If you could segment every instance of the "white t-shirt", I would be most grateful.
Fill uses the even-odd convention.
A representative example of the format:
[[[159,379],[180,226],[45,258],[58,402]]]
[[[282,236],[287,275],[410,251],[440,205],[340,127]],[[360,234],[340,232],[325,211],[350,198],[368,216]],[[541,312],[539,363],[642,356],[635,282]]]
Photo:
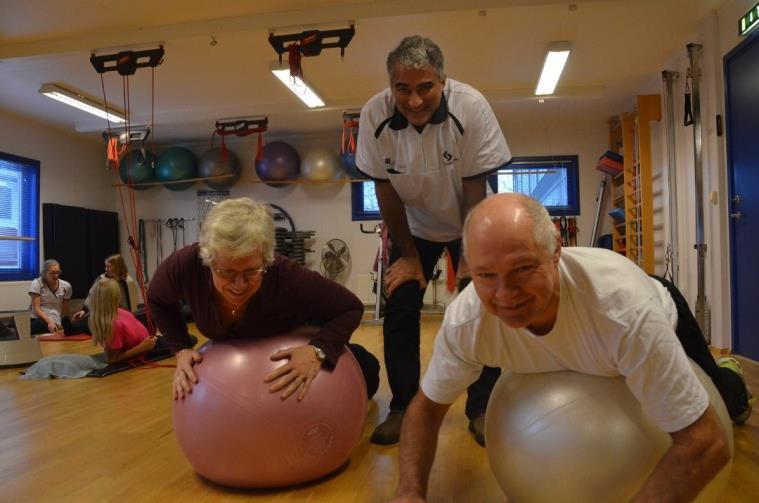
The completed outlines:
[[[434,242],[445,242],[460,238],[463,221],[462,211],[463,199],[462,179],[483,175],[496,170],[511,161],[511,153],[493,111],[481,93],[470,86],[447,78],[444,85],[444,98],[431,120],[420,133],[396,110],[393,95],[389,88],[372,97],[363,107],[360,116],[356,161],[357,168],[372,179],[389,181],[405,205],[407,218],[412,235]]]
[[[55,292],[51,291],[41,278],[37,277],[31,283],[28,291],[30,295],[35,294],[40,295],[40,305],[41,309],[51,320],[60,326],[61,320],[61,313],[62,303],[64,299],[70,299],[72,296],[72,286],[68,282],[58,279],[58,287]],[[33,308],[30,304],[30,316],[34,318],[38,317],[35,313]]]
[[[677,323],[676,306],[661,282],[649,277],[628,259],[608,250],[579,248],[563,248],[559,264],[560,282],[560,304],[553,330],[542,336],[536,336],[526,329],[513,329],[485,310],[472,284],[449,306],[436,340],[432,359],[422,381],[422,389],[429,398],[438,403],[450,403],[479,376],[483,364],[518,373],[531,373],[570,370],[598,376],[625,376],[626,383],[645,411],[665,432],[679,431],[695,422],[709,406],[708,395],[696,376],[674,331]]]

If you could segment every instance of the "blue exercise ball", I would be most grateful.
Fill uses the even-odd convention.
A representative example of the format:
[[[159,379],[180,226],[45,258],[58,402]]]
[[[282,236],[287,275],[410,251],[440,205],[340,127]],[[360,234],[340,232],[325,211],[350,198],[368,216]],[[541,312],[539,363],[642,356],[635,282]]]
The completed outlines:
[[[223,151],[220,147],[214,147],[205,152],[199,159],[198,170],[199,177],[208,177],[224,175],[231,175],[227,178],[223,178],[212,180],[204,180],[204,183],[211,188],[217,190],[226,189],[233,186],[240,178],[241,174],[240,161],[238,156],[232,151],[228,149]]]
[[[132,148],[122,155],[119,165],[119,174],[123,183],[127,184],[131,183],[135,184],[140,183],[154,182],[157,157],[153,153],[148,150],[141,148]],[[134,190],[145,190],[150,188],[150,186],[135,186]]]
[[[289,144],[281,141],[274,141],[265,145],[263,151],[263,159],[255,162],[255,171],[263,182],[280,182],[296,180],[300,174],[300,157],[297,151]],[[267,183],[267,185],[280,188],[285,186],[285,184],[279,183]]]
[[[177,181],[197,177],[198,169],[198,160],[193,152],[183,147],[172,147],[159,154],[156,171],[156,178],[160,181]],[[195,183],[193,182],[178,184],[163,184],[167,189],[175,191],[180,191],[191,187]]]
[[[367,179],[367,177],[359,171],[356,167],[355,154],[350,152],[345,152],[341,154],[341,165],[343,169],[348,175],[352,179]]]

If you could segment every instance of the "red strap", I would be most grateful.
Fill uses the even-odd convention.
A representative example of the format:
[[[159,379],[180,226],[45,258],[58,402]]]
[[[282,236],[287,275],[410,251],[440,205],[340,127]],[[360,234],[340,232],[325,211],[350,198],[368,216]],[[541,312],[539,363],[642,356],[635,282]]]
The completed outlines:
[[[302,77],[301,57],[300,46],[297,44],[292,44],[287,48],[288,52],[288,61],[290,69],[290,74],[292,78],[298,77]]]
[[[119,158],[121,154],[125,151],[126,145],[119,146],[118,138],[114,137],[109,137],[107,143],[107,155],[108,165],[109,169],[116,169],[119,165]]]
[[[149,369],[156,368],[176,368],[176,365],[168,364],[157,364],[151,361],[146,359],[145,354],[139,356],[128,361],[129,365],[135,368]]]
[[[341,139],[341,154],[349,153],[351,154],[355,154],[356,148],[356,140],[355,136],[358,134],[358,121],[352,120],[343,120]],[[346,141],[346,131],[348,132],[347,137],[347,144]],[[353,134],[355,129],[355,135]]]
[[[447,265],[446,278],[446,286],[449,292],[453,292],[456,288],[456,274],[453,262],[451,256],[446,248],[445,252]]]
[[[259,130],[258,135],[257,146],[256,161],[262,161],[264,157],[263,148],[263,132]]]

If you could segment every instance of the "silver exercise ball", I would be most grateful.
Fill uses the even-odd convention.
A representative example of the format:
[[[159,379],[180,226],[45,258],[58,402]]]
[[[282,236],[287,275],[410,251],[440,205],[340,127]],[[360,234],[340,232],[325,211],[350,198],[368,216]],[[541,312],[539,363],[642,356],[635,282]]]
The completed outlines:
[[[339,155],[335,150],[324,148],[317,148],[308,152],[302,160],[301,165],[301,170],[302,176],[306,179],[314,181],[323,181],[335,179],[341,171],[341,163]]]
[[[492,471],[509,501],[524,502],[630,501],[671,443],[671,438],[646,416],[622,377],[601,377],[565,371],[539,374],[504,374],[495,385],[488,405],[485,424],[486,443]],[[733,437],[731,421],[721,397],[708,376],[696,365],[692,364],[727,434],[732,459]],[[730,461],[702,491],[696,501],[714,501],[727,485],[732,461]]]

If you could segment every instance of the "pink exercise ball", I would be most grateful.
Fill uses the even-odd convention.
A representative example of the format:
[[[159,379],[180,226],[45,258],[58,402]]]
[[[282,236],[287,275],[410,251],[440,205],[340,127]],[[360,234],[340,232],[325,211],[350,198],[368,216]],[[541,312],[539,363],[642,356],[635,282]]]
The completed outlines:
[[[314,380],[306,397],[298,403],[296,393],[285,400],[281,399],[281,392],[271,393],[264,377],[288,360],[271,361],[270,356],[280,349],[306,344],[309,338],[296,334],[268,338],[210,342],[199,349],[204,359],[194,367],[199,381],[185,399],[174,401],[174,426],[178,441],[188,461],[202,477],[225,486],[244,488],[270,488],[288,486],[321,478],[344,465],[360,440],[365,417],[366,387],[359,365],[349,350],[345,347],[334,370],[322,369]]]

